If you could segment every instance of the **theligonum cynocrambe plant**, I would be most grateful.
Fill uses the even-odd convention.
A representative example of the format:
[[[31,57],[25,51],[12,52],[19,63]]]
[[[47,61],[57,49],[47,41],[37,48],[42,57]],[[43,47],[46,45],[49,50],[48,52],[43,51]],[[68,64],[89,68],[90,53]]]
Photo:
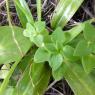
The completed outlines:
[[[83,1],[84,0],[78,1],[80,0],[60,0],[55,10],[51,21],[51,25],[53,29],[53,31],[50,35],[46,27],[46,26],[45,22],[41,20],[41,0],[37,0],[37,8],[38,20],[34,21],[32,14],[31,16],[31,12],[29,9],[25,0],[16,0],[14,1],[16,8],[17,12],[21,22],[23,28],[16,27],[12,26],[11,22],[9,17],[10,24],[9,22],[9,26],[1,26],[0,29],[0,55],[0,64],[4,63],[8,64],[12,62],[15,62],[10,69],[8,74],[5,78],[3,82],[0,87],[0,94],[3,95],[7,95],[9,91],[11,95],[18,95],[16,94],[23,95],[43,95],[48,85],[51,75],[55,80],[59,80],[64,77],[76,95],[95,95],[95,90],[94,92],[95,85],[94,81],[95,79],[94,75],[95,59],[95,54],[94,56],[95,50],[95,35],[94,37],[95,31],[95,27],[91,24],[92,20],[87,21],[82,23],[78,23],[76,26],[69,30],[65,31],[61,30],[71,18],[79,7]],[[14,80],[9,78],[11,77],[14,70],[19,71],[19,69],[23,72],[22,76],[19,80],[14,83]],[[12,85],[7,83],[9,83],[9,79],[13,82]],[[9,10],[7,6],[8,14],[8,18],[9,16]],[[8,6],[8,2],[6,2],[7,4],[6,5]]]

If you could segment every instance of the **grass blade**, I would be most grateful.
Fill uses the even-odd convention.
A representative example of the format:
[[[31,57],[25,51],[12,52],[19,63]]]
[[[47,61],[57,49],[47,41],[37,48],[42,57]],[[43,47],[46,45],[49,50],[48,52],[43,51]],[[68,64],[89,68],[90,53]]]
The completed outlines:
[[[63,28],[75,13],[80,6],[84,0],[60,0],[55,10],[52,18],[51,23],[52,28],[54,28],[58,26],[62,27]]]
[[[32,24],[34,23],[33,17],[30,10],[25,0],[14,0],[14,3],[15,3],[20,20],[22,24],[25,28],[26,24],[28,22]],[[24,17],[25,17],[25,21],[24,21]],[[27,22],[25,22],[27,18]],[[25,24],[25,25],[24,24]]]
[[[65,68],[67,69],[65,73],[64,72],[64,76],[66,80],[72,89],[74,91],[75,95],[95,95],[95,89],[94,91],[95,86],[94,81],[95,81],[95,77],[93,76],[92,78],[92,75],[87,75],[83,69],[81,65],[74,63],[75,64],[70,63],[66,63],[68,64],[65,64]]]
[[[17,88],[16,86],[16,91],[17,91],[19,95],[43,95],[44,91],[45,91],[49,81],[50,77],[50,69],[46,67],[44,63],[40,64],[32,63],[32,65],[30,64],[26,69],[22,77],[18,83]]]

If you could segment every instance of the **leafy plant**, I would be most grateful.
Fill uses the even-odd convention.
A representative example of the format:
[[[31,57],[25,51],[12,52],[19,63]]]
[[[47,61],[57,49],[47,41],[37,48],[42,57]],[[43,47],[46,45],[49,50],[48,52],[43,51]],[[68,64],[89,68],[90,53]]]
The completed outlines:
[[[91,23],[95,20],[93,19],[82,23],[78,23],[77,26],[76,26],[69,30],[63,31],[62,29],[70,19],[79,7],[83,1],[84,0],[60,0],[56,8],[51,21],[51,25],[54,29],[53,33],[49,34],[44,21],[41,20],[41,0],[37,0],[37,8],[38,20],[34,21],[30,11],[25,1],[26,0],[15,0],[14,3],[23,28],[18,27],[16,26],[12,26],[10,17],[9,10],[8,0],[6,0],[7,9],[9,24],[9,26],[1,26],[0,29],[0,64],[3,64],[11,66],[11,68],[9,68],[8,73],[4,78],[4,80],[2,84],[1,82],[0,89],[0,95],[8,95],[10,92],[10,95],[43,95],[47,87],[51,76],[56,80],[60,80],[64,77],[76,95],[95,95],[95,90],[94,92],[95,85],[94,81],[95,79],[94,75],[95,61],[95,45],[94,45],[95,38],[94,36],[95,28]],[[19,69],[22,72],[20,77],[19,80],[16,80],[12,79],[13,73],[16,69],[20,72]],[[13,82],[12,84],[9,82]],[[10,64],[11,62],[12,66]]]

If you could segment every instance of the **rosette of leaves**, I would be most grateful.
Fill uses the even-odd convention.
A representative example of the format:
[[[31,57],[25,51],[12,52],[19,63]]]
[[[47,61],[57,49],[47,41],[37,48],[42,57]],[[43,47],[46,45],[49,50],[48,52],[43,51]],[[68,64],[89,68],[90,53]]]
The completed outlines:
[[[60,68],[63,63],[64,59],[65,58],[66,58],[72,61],[75,60],[77,60],[77,58],[73,56],[74,48],[66,44],[67,43],[74,39],[81,31],[82,27],[80,26],[82,25],[78,26],[73,29],[72,28],[72,32],[74,30],[76,29],[77,31],[80,27],[80,29],[76,34],[75,31],[71,33],[74,33],[74,36],[73,34],[72,36],[70,31],[63,32],[61,28],[59,26],[51,35],[47,35],[46,38],[48,39],[44,39],[44,43],[42,47],[39,47],[34,56],[34,61],[37,63],[45,62],[47,61],[52,69],[53,72]],[[69,55],[67,51],[71,51],[69,53]],[[69,35],[69,39],[68,37]]]
[[[62,47],[63,41],[63,31],[59,28],[57,28],[54,32],[54,33],[47,38],[50,40],[46,41],[45,40],[44,46],[39,48],[38,49],[35,54],[34,59],[35,62],[38,63],[46,61],[48,61],[50,66],[51,66],[52,70],[54,71],[58,69],[61,65],[63,61],[62,50],[63,45]]]
[[[52,35],[49,35],[47,31],[46,33],[47,30],[45,28],[45,23],[43,22],[35,22],[34,26],[33,26],[30,24],[28,22],[26,28],[23,33],[25,35],[23,36],[29,37],[32,42],[38,47],[39,47],[35,54],[34,59],[34,60],[36,63],[40,63],[43,62],[48,61],[50,66],[51,66],[53,70],[55,70],[60,67],[63,61],[62,52],[62,48],[63,40],[62,42],[63,36],[63,31],[59,28],[56,29]],[[60,36],[61,34],[61,38]]]

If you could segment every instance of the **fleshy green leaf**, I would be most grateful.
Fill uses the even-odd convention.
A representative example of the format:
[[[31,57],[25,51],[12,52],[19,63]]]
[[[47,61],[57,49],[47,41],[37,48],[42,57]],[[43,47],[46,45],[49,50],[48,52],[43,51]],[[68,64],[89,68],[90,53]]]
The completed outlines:
[[[34,57],[34,61],[37,63],[44,62],[49,60],[50,54],[43,48],[38,48],[38,49],[35,54]]]
[[[83,40],[81,41],[80,41],[76,47],[75,51],[74,52],[74,56],[83,56],[87,55],[91,53],[91,49],[89,47],[89,43],[87,41]]]
[[[44,37],[47,37],[47,33],[48,34],[45,29],[45,23],[43,22],[35,22],[34,26],[29,23],[28,22],[26,28],[23,33],[24,35],[25,36],[30,38],[31,42],[32,42],[38,46],[38,47],[42,47],[44,43]],[[46,33],[45,34],[45,32],[46,32]]]
[[[48,52],[53,53],[57,52],[56,51],[56,48],[54,43],[49,43],[45,44],[45,46],[47,48],[45,48]]]
[[[95,67],[95,55],[86,55],[88,56],[84,56],[82,59],[82,64],[84,68],[84,70],[87,72],[85,73],[90,73]]]
[[[64,42],[63,33],[62,29],[60,27],[58,28],[52,33],[51,38],[54,42],[64,43],[62,42]]]
[[[61,66],[61,65],[63,61],[63,58],[61,54],[54,54],[53,56],[52,54],[49,60],[49,64],[54,72],[55,71]]]
[[[83,31],[85,39],[87,39],[89,41],[95,41],[95,27],[89,23],[85,23],[84,33]]]
[[[65,31],[64,31],[63,35],[64,43],[66,43],[70,42],[79,35],[82,31],[84,27],[83,24],[78,24],[80,25],[76,26],[69,30]]]
[[[82,33],[79,35],[69,43],[68,44],[73,47],[75,48],[77,46],[78,42],[81,42],[79,41],[84,40],[84,37]]]
[[[35,22],[35,26],[36,30],[38,33],[45,32],[45,22],[39,21],[37,22]]]
[[[74,56],[73,57],[74,50],[75,49],[70,46],[66,45],[67,46],[63,47],[63,54],[64,58],[65,58],[69,60],[74,61],[78,60],[78,57]]]
[[[95,53],[95,42],[91,42],[88,44],[90,44],[89,48],[91,49],[92,53]]]
[[[26,28],[23,32],[23,35],[27,37],[35,36],[36,34],[35,28],[29,23],[27,23]]]
[[[42,47],[44,44],[44,40],[43,35],[39,35],[41,34],[34,36],[35,37],[31,36],[30,39],[33,43],[35,43],[38,47]]]
[[[66,63],[62,63],[62,64],[57,70],[52,72],[54,79],[59,81],[60,80],[62,79],[64,75],[65,69],[64,64]]]

